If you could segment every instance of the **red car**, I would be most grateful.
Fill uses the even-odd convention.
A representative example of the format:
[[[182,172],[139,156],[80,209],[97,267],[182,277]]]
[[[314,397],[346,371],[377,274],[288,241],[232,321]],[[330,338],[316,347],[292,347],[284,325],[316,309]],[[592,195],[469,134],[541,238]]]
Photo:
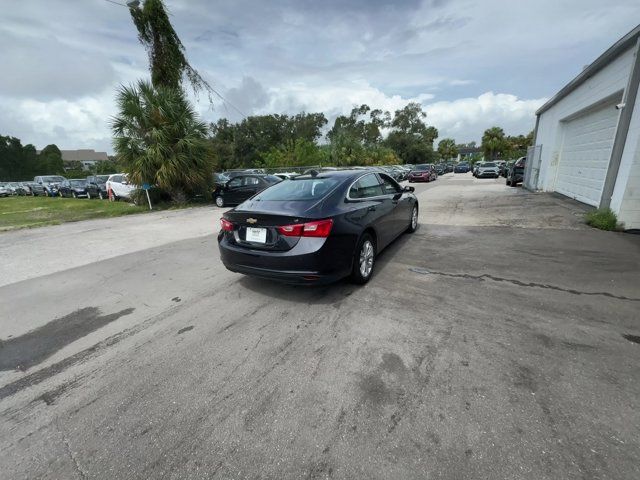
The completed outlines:
[[[436,180],[438,176],[434,165],[430,164],[419,164],[421,165],[416,165],[414,169],[409,173],[408,180],[410,182],[428,182]]]

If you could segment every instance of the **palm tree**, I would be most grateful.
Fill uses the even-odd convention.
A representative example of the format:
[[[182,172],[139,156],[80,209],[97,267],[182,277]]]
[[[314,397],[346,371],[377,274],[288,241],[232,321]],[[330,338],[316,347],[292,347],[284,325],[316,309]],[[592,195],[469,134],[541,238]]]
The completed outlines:
[[[502,128],[498,127],[493,127],[484,131],[482,139],[482,146],[484,153],[492,159],[495,159],[497,154],[502,152],[506,149],[505,134]]]
[[[128,87],[122,86],[117,94],[118,115],[112,119],[113,143],[118,160],[129,174],[130,182],[139,185],[148,183],[168,192],[174,201],[184,201],[186,195],[204,190],[210,184],[213,170],[213,159],[210,144],[206,138],[207,132],[207,125],[199,119],[182,90],[169,87],[154,87],[148,82],[140,80],[136,85]]]

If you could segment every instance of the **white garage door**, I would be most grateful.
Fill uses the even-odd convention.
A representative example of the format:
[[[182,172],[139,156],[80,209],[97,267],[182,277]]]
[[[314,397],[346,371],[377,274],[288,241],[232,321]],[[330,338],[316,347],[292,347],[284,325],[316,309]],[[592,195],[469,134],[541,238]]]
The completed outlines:
[[[616,129],[619,112],[615,107],[615,103],[611,103],[571,120],[566,122],[564,126],[564,139],[559,161],[555,190],[562,194],[593,206],[598,207],[608,167]]]

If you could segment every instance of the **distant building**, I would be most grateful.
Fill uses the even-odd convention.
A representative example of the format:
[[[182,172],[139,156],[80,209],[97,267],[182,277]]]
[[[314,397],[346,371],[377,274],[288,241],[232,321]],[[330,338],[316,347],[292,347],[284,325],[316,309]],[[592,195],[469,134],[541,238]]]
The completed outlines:
[[[473,156],[479,153],[482,153],[482,149],[478,147],[458,147],[458,155],[457,160],[458,162],[472,160]]]
[[[80,162],[85,170],[89,170],[93,168],[97,162],[110,160],[106,152],[97,152],[92,149],[80,149],[78,150],[61,150],[62,159],[65,163],[74,162]]]

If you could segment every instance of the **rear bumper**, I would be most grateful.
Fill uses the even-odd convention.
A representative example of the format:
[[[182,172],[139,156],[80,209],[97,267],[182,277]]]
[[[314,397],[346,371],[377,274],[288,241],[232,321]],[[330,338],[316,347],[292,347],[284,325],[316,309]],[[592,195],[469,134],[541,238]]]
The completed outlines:
[[[225,235],[220,232],[218,239],[221,261],[228,270],[238,273],[278,281],[283,283],[301,285],[312,285],[332,283],[350,274],[351,268],[352,250],[340,248],[332,238],[302,238],[291,250],[283,252],[266,251],[236,246],[229,242]]]

